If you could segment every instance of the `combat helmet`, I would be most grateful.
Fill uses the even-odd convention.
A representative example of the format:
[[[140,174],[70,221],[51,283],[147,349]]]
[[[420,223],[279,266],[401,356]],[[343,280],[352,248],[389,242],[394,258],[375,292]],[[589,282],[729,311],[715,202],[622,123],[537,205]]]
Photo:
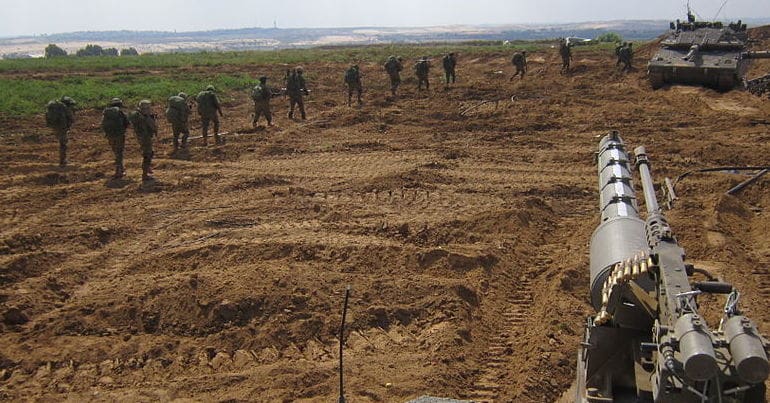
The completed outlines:
[[[181,92],[177,95],[180,97],[184,99],[187,99],[188,98],[188,94],[185,93],[185,92]]]
[[[304,68],[301,66],[297,66],[295,69],[296,73],[298,74],[302,74],[304,72]]]
[[[150,108],[152,104],[150,100],[148,100],[144,99],[146,100],[141,100],[138,104],[138,109],[143,110],[148,109]]]
[[[70,106],[74,106],[77,104],[75,100],[72,98],[68,96],[62,96],[60,100],[60,102],[66,105]]]
[[[110,101],[109,106],[112,107],[122,107],[123,105],[123,101],[119,98],[114,98]]]
[[[213,85],[209,85],[206,87],[206,91],[210,91],[215,92],[216,90],[214,86]]]

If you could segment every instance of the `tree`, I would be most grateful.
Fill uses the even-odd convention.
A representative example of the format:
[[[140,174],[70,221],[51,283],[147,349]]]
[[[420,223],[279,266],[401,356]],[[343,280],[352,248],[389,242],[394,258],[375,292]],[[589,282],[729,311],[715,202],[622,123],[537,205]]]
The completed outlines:
[[[120,56],[138,56],[139,54],[137,50],[135,48],[131,47],[129,48],[120,50]]]
[[[597,36],[595,40],[598,42],[611,43],[622,42],[623,40],[622,36],[617,33],[613,32],[607,32]]]
[[[75,54],[80,57],[91,56],[101,56],[103,53],[103,49],[100,45],[88,44],[85,48],[79,49]]]
[[[102,56],[118,56],[119,53],[117,48],[104,48],[102,52]]]
[[[63,49],[54,44],[49,44],[45,49],[45,57],[47,58],[58,57],[67,56],[67,52]]]

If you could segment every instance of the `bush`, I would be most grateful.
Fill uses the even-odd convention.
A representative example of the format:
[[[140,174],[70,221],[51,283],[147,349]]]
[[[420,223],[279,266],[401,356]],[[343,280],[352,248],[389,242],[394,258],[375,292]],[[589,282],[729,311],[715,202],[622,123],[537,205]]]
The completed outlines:
[[[622,42],[623,40],[622,36],[617,33],[613,32],[607,32],[597,36],[595,40],[598,42],[611,43]]]
[[[131,47],[127,49],[122,49],[120,52],[120,56],[138,56],[139,54],[137,50],[135,48]]]
[[[117,48],[107,48],[102,50],[102,56],[115,56],[117,57],[119,53]]]
[[[84,48],[80,49],[76,52],[76,56],[80,57],[95,56],[101,56],[103,53],[103,49],[100,45],[89,44]]]
[[[63,49],[54,44],[49,44],[45,49],[45,58],[60,57],[67,56],[67,52]]]

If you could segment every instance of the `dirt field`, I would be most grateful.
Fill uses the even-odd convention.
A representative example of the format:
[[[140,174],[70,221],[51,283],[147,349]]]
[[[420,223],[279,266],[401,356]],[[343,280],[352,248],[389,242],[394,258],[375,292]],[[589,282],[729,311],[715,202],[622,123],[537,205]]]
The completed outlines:
[[[111,183],[111,152],[99,129],[100,110],[81,111],[70,141],[72,167],[62,171],[55,167],[57,144],[39,119],[27,121],[1,118],[0,140],[0,400],[203,401],[334,401],[337,393],[337,334],[345,286],[352,285],[345,367],[348,402],[402,402],[424,394],[514,402],[552,402],[571,384],[584,317],[592,312],[588,302],[588,242],[599,217],[594,154],[600,135],[617,128],[630,146],[647,145],[657,181],[708,166],[770,164],[770,102],[742,92],[718,93],[707,89],[676,86],[653,92],[646,83],[644,66],[650,47],[638,51],[635,71],[627,75],[615,70],[613,56],[599,51],[577,53],[572,74],[561,76],[556,51],[531,53],[528,77],[510,82],[509,54],[492,54],[471,60],[461,57],[457,85],[445,90],[434,67],[431,92],[417,93],[410,69],[398,100],[386,97],[386,78],[379,63],[362,63],[367,91],[363,108],[346,107],[340,84],[345,66],[319,63],[305,66],[309,76],[308,121],[288,121],[285,99],[274,100],[276,127],[252,131],[248,93],[234,94],[236,101],[226,104],[223,130],[234,133],[223,146],[205,148],[195,139],[188,155],[171,158],[170,129],[163,123],[154,170],[159,183],[153,190],[140,189],[140,155],[133,135],[127,138],[128,181]],[[718,173],[693,175],[677,186],[681,200],[668,217],[691,261],[714,270],[743,291],[743,308],[770,335],[770,178],[763,179],[734,198],[722,194],[747,176]],[[253,76],[281,77],[285,66],[253,66]],[[751,77],[770,72],[770,60],[753,65]],[[757,47],[770,48],[767,36]]]

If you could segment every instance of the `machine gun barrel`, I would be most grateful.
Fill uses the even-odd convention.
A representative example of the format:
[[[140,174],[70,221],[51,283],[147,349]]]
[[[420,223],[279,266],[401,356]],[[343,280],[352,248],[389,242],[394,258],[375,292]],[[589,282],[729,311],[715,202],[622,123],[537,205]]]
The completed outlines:
[[[658,213],[660,210],[655,192],[650,169],[649,160],[644,147],[640,146],[634,150],[637,160],[637,164],[640,175],[640,179],[642,186],[645,200],[646,210],[648,215]]]

